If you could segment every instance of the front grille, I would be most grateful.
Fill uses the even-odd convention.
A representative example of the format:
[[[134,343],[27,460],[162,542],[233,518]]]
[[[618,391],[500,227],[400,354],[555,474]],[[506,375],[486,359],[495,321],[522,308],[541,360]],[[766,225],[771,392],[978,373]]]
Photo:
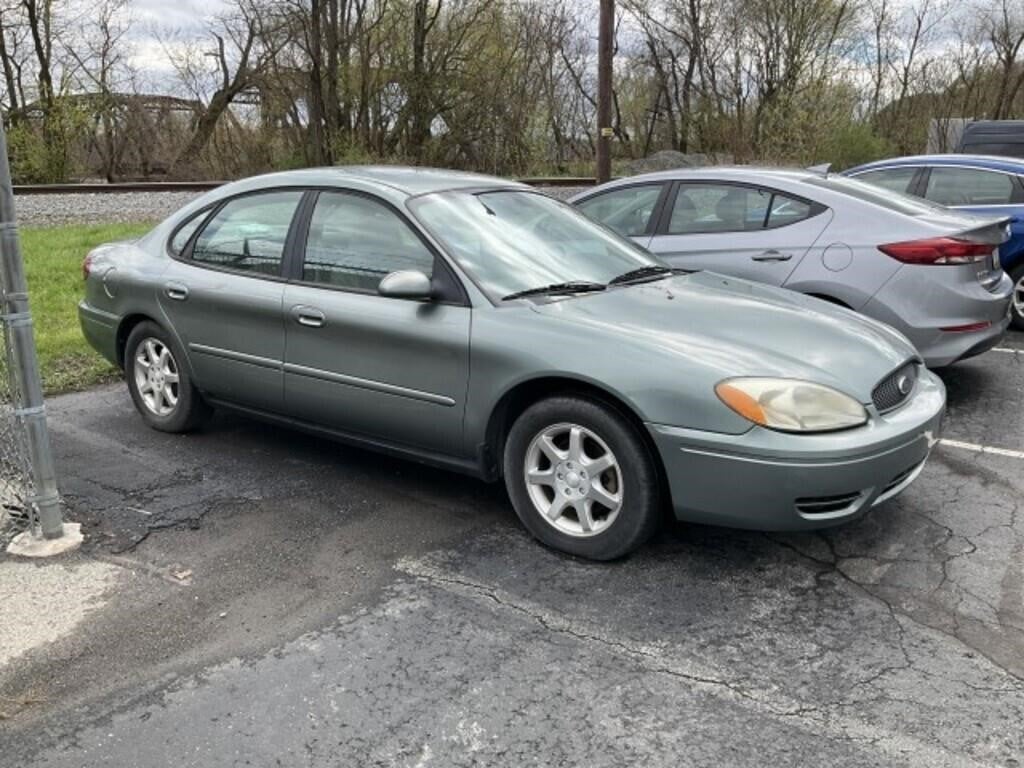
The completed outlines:
[[[872,393],[872,400],[878,411],[882,413],[892,410],[904,403],[912,392],[916,384],[918,376],[918,364],[911,362],[901,367],[883,379],[874,389]]]
[[[844,494],[829,496],[798,498],[795,503],[797,510],[802,514],[807,516],[824,515],[844,510],[856,502],[861,496],[861,492],[853,492]]]

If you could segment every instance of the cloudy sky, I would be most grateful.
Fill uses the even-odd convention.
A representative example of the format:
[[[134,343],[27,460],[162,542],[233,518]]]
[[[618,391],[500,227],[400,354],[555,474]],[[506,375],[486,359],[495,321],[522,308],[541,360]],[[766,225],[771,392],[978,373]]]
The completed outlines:
[[[212,18],[227,6],[229,0],[132,0],[130,12],[132,21],[130,34],[133,50],[132,61],[147,89],[162,93],[175,89],[174,72],[167,58],[167,48],[175,46],[175,37],[194,39],[208,29]]]
[[[132,4],[134,18],[142,25],[152,25],[171,29],[180,28],[193,28],[205,26],[205,20],[225,5],[224,0],[135,0]]]

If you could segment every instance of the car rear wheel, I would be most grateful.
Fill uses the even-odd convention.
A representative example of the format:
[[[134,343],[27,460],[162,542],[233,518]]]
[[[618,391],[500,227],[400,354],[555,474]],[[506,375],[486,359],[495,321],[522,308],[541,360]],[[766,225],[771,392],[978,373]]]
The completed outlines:
[[[1011,273],[1011,278],[1014,284],[1013,293],[1013,298],[1011,308],[1011,315],[1013,327],[1019,330],[1024,330],[1024,264],[1016,267]]]
[[[164,329],[152,322],[143,322],[134,328],[128,338],[125,351],[125,375],[133,402],[147,424],[155,429],[168,432],[187,432],[199,426],[210,414],[210,409],[192,383],[188,371],[182,364],[183,356],[171,336]]]
[[[514,423],[505,446],[504,473],[507,489],[518,516],[530,532],[545,544],[567,553],[598,560],[616,559],[636,549],[655,532],[659,518],[659,485],[654,459],[634,426],[613,409],[594,400],[567,396],[547,399],[530,406]]]

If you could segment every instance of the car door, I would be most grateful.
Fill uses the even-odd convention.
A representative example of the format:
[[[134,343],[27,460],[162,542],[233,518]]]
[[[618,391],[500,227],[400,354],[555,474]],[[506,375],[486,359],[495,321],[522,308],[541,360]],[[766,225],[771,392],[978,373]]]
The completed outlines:
[[[774,190],[745,184],[694,181],[678,183],[660,218],[655,234],[648,243],[648,248],[672,264],[683,268],[709,270],[779,286],[783,284],[827,225],[830,216],[824,206]]]
[[[303,190],[272,190],[235,196],[219,205],[204,221],[200,229],[169,264],[162,281],[159,302],[173,330],[186,350],[198,385],[207,396],[262,410],[281,411],[283,404],[283,381],[284,327],[282,317],[284,255],[293,235],[293,227]],[[177,232],[172,238],[172,249],[181,239]],[[194,226],[192,219],[181,228]]]
[[[353,191],[319,191],[308,218],[290,284],[285,289],[286,350],[285,355],[285,401],[289,412],[297,418],[355,435],[452,455],[462,454],[462,423],[469,372],[470,308],[447,266],[398,210],[378,198]],[[376,289],[384,276],[397,270],[418,270],[430,276],[440,296],[433,302],[380,297]]]

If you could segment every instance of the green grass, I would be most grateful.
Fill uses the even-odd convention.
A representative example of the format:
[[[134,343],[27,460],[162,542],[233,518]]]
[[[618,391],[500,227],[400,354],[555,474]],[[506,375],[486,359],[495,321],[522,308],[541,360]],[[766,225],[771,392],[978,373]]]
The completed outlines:
[[[117,371],[89,347],[80,330],[77,313],[77,304],[83,295],[82,262],[89,250],[102,243],[137,236],[146,232],[153,225],[146,223],[137,224],[81,225],[47,228],[24,228],[20,230],[36,341],[44,389],[49,394],[76,390],[116,378]]]

